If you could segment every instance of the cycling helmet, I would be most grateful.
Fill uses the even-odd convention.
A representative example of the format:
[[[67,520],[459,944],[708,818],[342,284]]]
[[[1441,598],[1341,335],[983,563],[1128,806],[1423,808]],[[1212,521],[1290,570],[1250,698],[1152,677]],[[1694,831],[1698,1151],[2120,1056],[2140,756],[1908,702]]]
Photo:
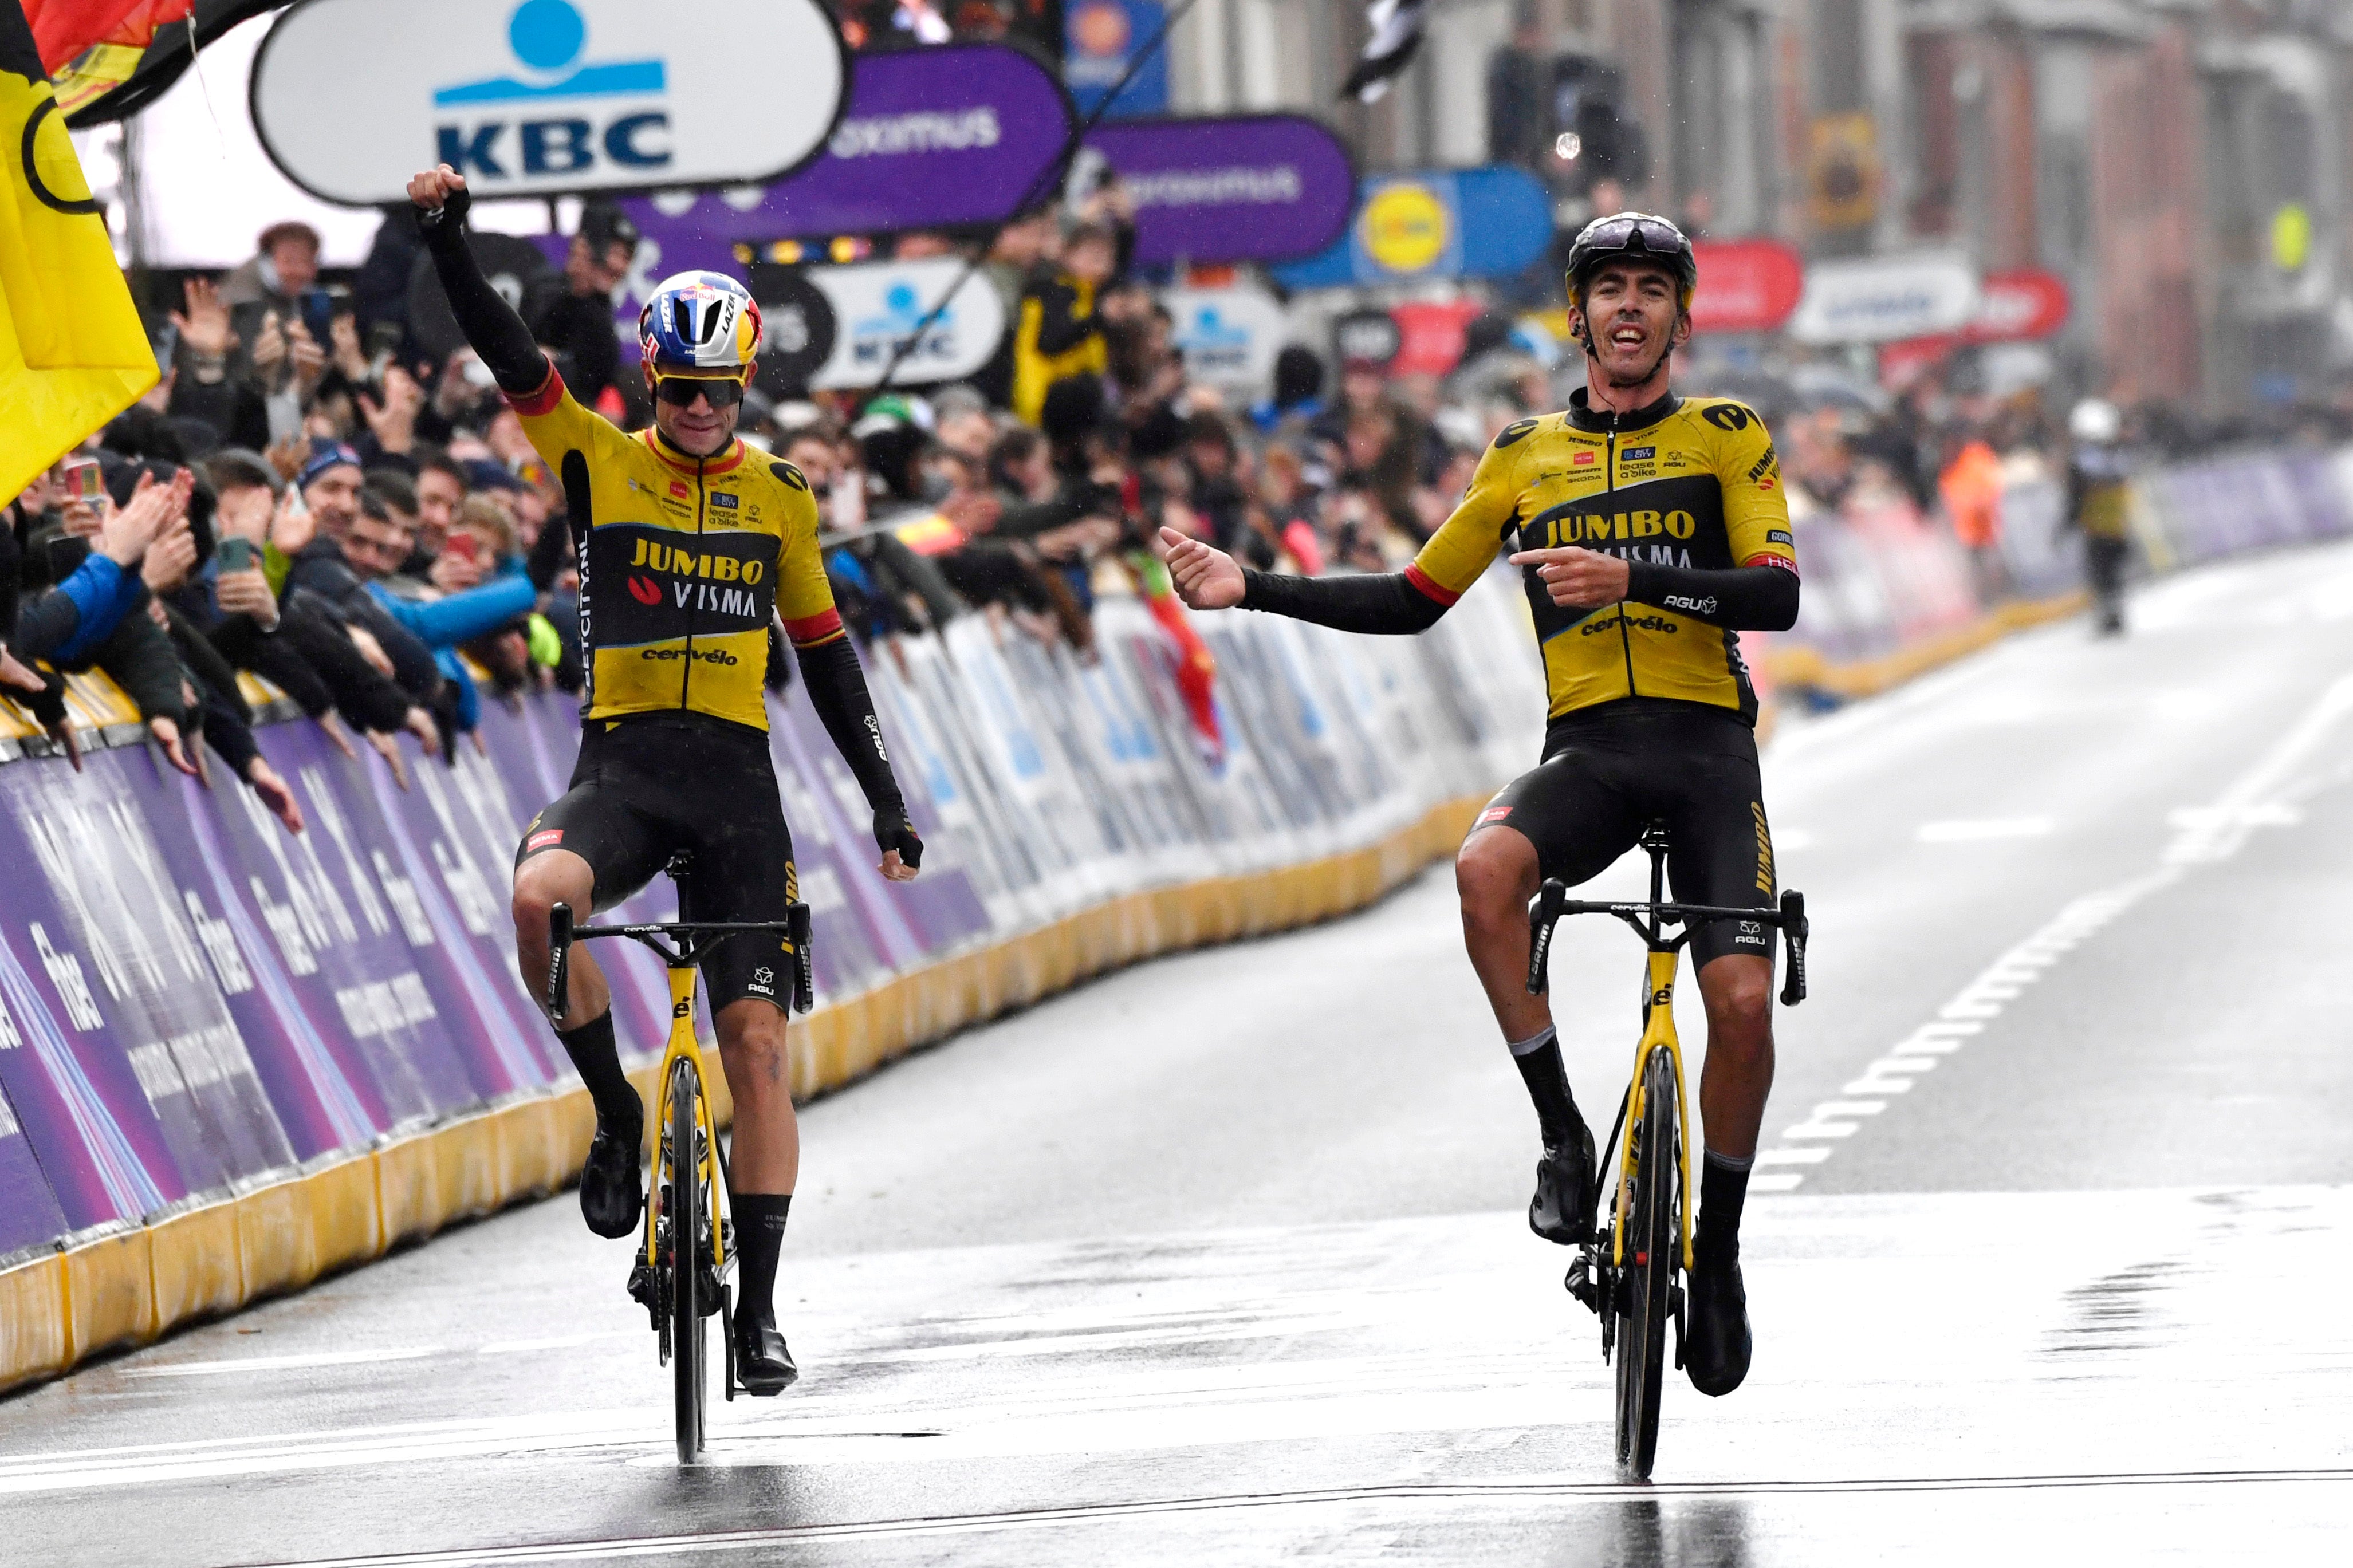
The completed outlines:
[[[745,285],[722,273],[688,270],[663,279],[641,311],[638,332],[643,361],[657,369],[681,372],[711,371],[744,374],[755,363],[761,338],[761,313]]]
[[[1675,224],[1663,217],[1635,212],[1623,212],[1595,218],[1581,230],[1573,244],[1566,266],[1566,279],[1571,300],[1580,302],[1587,275],[1605,261],[1628,256],[1642,256],[1666,263],[1677,279],[1681,307],[1688,310],[1696,286],[1697,264],[1691,243]]]

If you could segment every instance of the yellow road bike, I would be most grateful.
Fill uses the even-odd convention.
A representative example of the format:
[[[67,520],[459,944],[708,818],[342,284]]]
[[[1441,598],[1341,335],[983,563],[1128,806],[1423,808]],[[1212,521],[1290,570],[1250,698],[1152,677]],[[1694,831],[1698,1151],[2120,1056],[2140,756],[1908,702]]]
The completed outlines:
[[[628,1281],[629,1294],[649,1311],[662,1361],[673,1370],[677,1452],[681,1464],[696,1462],[704,1446],[707,1363],[704,1319],[721,1318],[725,1398],[732,1401],[740,1388],[734,1368],[732,1292],[725,1282],[734,1262],[733,1226],[720,1210],[728,1186],[726,1156],[706,1092],[707,1070],[692,1019],[699,962],[717,945],[739,934],[756,931],[781,937],[789,946],[794,964],[792,1011],[806,1014],[813,1005],[809,908],[795,901],[783,922],[679,922],[575,927],[570,908],[559,902],[551,909],[548,1011],[561,1023],[567,995],[570,948],[577,940],[629,937],[660,955],[667,964],[671,1001],[671,1030],[655,1078],[661,1099],[645,1219],[644,1243]]]
[[[1779,929],[1788,953],[1782,1004],[1796,1006],[1806,995],[1806,944],[1810,931],[1802,893],[1784,891],[1778,910],[1672,903],[1663,900],[1668,837],[1655,824],[1640,839],[1651,859],[1651,897],[1646,902],[1603,902],[1569,900],[1566,883],[1548,879],[1530,904],[1532,942],[1527,990],[1545,994],[1555,923],[1565,915],[1599,913],[1621,919],[1645,941],[1649,952],[1641,1005],[1643,1027],[1631,1077],[1600,1162],[1606,1173],[1617,1154],[1611,1204],[1605,1226],[1580,1247],[1567,1274],[1566,1288],[1601,1320],[1604,1360],[1614,1364],[1616,1389],[1615,1457],[1627,1478],[1647,1480],[1655,1460],[1669,1319],[1675,1322],[1675,1366],[1682,1367],[1686,1327],[1682,1277],[1691,1269],[1692,1205],[1690,1118],[1683,1068],[1671,1005],[1681,952],[1700,923],[1725,918]]]

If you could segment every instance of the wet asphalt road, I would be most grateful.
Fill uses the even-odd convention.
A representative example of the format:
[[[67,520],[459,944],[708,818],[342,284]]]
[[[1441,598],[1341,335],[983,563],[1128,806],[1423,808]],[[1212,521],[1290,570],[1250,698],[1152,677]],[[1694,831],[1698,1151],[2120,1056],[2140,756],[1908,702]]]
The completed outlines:
[[[0,1402],[0,1561],[65,1564],[601,1563],[965,1563],[1355,1562],[1709,1564],[2325,1559],[2352,1509],[2353,1044],[2342,900],[2353,883],[2353,549],[2232,564],[2147,589],[2122,643],[2064,626],[2018,639],[1887,699],[1784,731],[1766,764],[1783,877],[1813,904],[1815,999],[1780,1021],[1781,1067],[1744,1247],[1759,1351],[1748,1385],[1720,1402],[1671,1383],[1655,1485],[1620,1486],[1609,1458],[1609,1389],[1592,1320],[1560,1290],[1564,1257],[1524,1227],[1534,1122],[1461,957],[1442,872],[1350,921],[1134,970],[930,1052],[813,1108],[781,1299],[805,1380],[783,1399],[720,1406],[708,1465],[681,1472],[670,1453],[667,1377],[622,1287],[627,1248],[589,1237],[569,1196],[477,1225],[294,1297]],[[1579,1098],[1605,1113],[1630,1065],[1639,948],[1599,921],[1565,936],[1554,977]]]

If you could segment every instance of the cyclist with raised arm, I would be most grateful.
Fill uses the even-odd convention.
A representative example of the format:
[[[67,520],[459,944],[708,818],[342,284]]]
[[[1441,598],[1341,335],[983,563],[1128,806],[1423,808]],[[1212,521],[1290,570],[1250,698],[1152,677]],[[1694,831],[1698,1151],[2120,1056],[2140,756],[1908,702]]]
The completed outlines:
[[[791,847],[768,747],[764,687],[773,617],[783,620],[812,703],[867,797],[885,877],[912,880],[921,858],[856,655],[833,605],[817,544],[817,509],[803,476],[735,438],[734,427],[759,345],[760,313],[744,287],[720,273],[685,272],[662,282],[639,318],[642,372],[655,397],[654,427],[632,437],[576,403],[520,317],[491,289],[463,240],[467,182],[448,165],[415,175],[407,189],[451,310],[565,489],[577,557],[585,685],[582,746],[568,792],[533,819],[517,851],[512,907],[521,971],[535,996],[549,974],[549,911],[559,901],[581,918],[626,900],[676,859],[682,920],[781,923],[797,895]],[[779,1394],[797,1374],[775,1316],[772,1291],[800,1153],[785,1040],[793,959],[778,938],[744,935],[723,943],[702,966],[735,1113],[730,1201],[743,1274],[735,1322],[738,1378],[754,1394]],[[642,1104],[620,1068],[606,980],[585,950],[573,954],[562,1043],[596,1100],[597,1128],[580,1182],[583,1215],[598,1236],[628,1237],[639,1224]]]
[[[1684,902],[1767,910],[1776,904],[1775,871],[1753,734],[1757,703],[1736,632],[1789,627],[1798,613],[1799,578],[1775,452],[1758,416],[1737,401],[1679,397],[1669,389],[1671,354],[1688,339],[1697,263],[1684,236],[1665,219],[1629,212],[1594,220],[1577,238],[1567,265],[1571,329],[1587,352],[1587,384],[1566,411],[1509,425],[1485,455],[1461,505],[1403,573],[1314,579],[1261,573],[1169,530],[1161,536],[1179,593],[1197,610],[1244,606],[1356,632],[1409,634],[1429,628],[1505,549],[1523,570],[1548,682],[1548,725],[1542,763],[1502,791],[1479,816],[1456,863],[1467,949],[1537,1112],[1544,1146],[1529,1223],[1545,1238],[1573,1247],[1591,1236],[1599,1195],[1594,1139],[1566,1083],[1548,997],[1528,994],[1529,902],[1546,878],[1582,883],[1611,865],[1653,820],[1666,825],[1674,898]],[[1725,1394],[1746,1377],[1752,1351],[1737,1257],[1737,1226],[1772,1072],[1772,932],[1761,922],[1707,921],[1692,942],[1710,1032],[1700,1095],[1706,1145],[1694,1249],[1688,1373],[1702,1393]]]

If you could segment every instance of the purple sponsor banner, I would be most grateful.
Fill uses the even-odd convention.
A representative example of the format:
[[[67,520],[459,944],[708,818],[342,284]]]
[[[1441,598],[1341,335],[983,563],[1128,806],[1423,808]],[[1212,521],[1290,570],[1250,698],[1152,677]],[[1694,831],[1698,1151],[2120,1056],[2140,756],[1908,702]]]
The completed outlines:
[[[69,995],[65,1020],[78,1030],[94,1022],[122,1054],[159,1124],[189,1192],[206,1192],[292,1165],[297,1156],[241,1037],[157,843],[158,826],[176,816],[177,785],[154,747],[95,752],[80,773],[53,765],[13,769],[11,795],[25,813],[17,826],[32,853],[17,864],[46,880],[66,924],[48,942],[53,952],[69,949],[86,963],[84,994]]]
[[[339,1059],[330,1043],[336,1021],[311,1019],[297,995],[247,889],[239,889],[237,868],[259,864],[259,858],[232,851],[227,816],[248,818],[247,832],[284,834],[284,827],[258,809],[259,804],[224,768],[214,770],[215,790],[156,765],[151,757],[142,772],[153,775],[152,786],[140,790],[139,808],[154,838],[160,862],[154,877],[169,920],[185,913],[201,963],[217,988],[256,1076],[298,1159],[306,1160],[334,1149],[361,1149],[390,1122],[375,1086]]]
[[[825,154],[800,174],[769,185],[702,193],[679,212],[684,195],[628,199],[622,205],[659,252],[639,259],[656,277],[695,267],[736,272],[734,243],[856,233],[890,232],[1001,221],[1060,155],[1075,123],[1068,95],[1050,67],[1017,47],[988,43],[858,56],[847,109]]]
[[[7,1097],[5,1081],[0,1081],[0,1259],[47,1244],[70,1228],[55,1194],[51,1190],[32,1147],[24,1135]],[[13,1023],[0,1024],[0,1051],[24,1048]],[[0,1017],[8,1016],[5,999],[0,999]]]
[[[496,701],[484,703],[480,725],[490,759],[505,784],[508,799],[524,817],[525,826],[506,847],[509,877],[498,885],[511,890],[512,855],[530,822],[565,792],[577,754],[580,732],[576,700],[560,692],[528,696],[515,711]],[[610,984],[617,1037],[625,1059],[659,1052],[666,1041],[670,1019],[668,986],[659,962],[630,942],[607,940],[588,950]],[[676,894],[666,878],[657,877],[642,893],[613,908],[592,912],[598,924],[667,921],[676,916]],[[569,1087],[571,1068],[564,1063],[552,1081]],[[534,1015],[535,1039],[553,1033],[548,1025]]]
[[[385,791],[394,793],[385,763],[371,751],[348,759],[311,723],[286,723],[257,731],[257,742],[302,804],[307,831],[293,838],[250,805],[223,814],[225,860],[241,870],[257,922],[270,939],[304,1014],[352,1082],[370,1084],[390,1127],[436,1120],[473,1106],[492,1092],[471,1068],[470,1010],[452,1003],[463,982],[452,975],[447,938],[432,916],[440,891],[420,879],[377,802],[375,775],[385,774]],[[425,760],[411,747],[412,775]]]
[[[992,929],[987,910],[967,871],[928,855],[920,877],[913,883],[888,885],[891,893],[902,906],[925,954],[938,955],[954,951],[972,938],[986,934]],[[886,719],[884,729],[896,775],[914,826],[927,843],[944,842],[950,835],[934,791],[943,775],[911,745],[912,736],[895,720],[902,701],[895,673],[870,664],[867,674]],[[844,798],[838,784],[832,794],[847,809],[851,799],[863,803],[839,758],[828,743],[821,756],[829,776],[848,780],[853,795]]]
[[[526,994],[514,964],[511,910],[512,850],[522,826],[508,803],[502,782],[469,738],[460,741],[455,765],[420,758],[411,769],[412,788],[401,790],[379,757],[365,757],[375,807],[397,850],[396,863],[413,888],[434,934],[437,963],[423,972],[447,1032],[457,1045],[475,1091],[488,1100],[559,1081],[571,1070]]]
[[[1325,125],[1301,115],[1270,114],[1142,120],[1100,124],[1086,136],[1086,145],[1102,153],[1127,186],[1136,205],[1137,265],[1292,260],[1315,255],[1345,233],[1356,197],[1356,173],[1346,149]]]
[[[805,733],[791,703],[770,698],[770,748],[786,818],[792,838],[801,900],[811,910],[814,967],[819,997],[829,999],[860,993],[886,978],[895,959],[872,931],[860,900],[851,891],[860,863],[860,845],[843,837],[835,816],[822,805],[816,778],[804,762],[807,744],[830,745],[812,712]]]
[[[92,882],[109,871],[100,854],[81,862],[82,833],[95,816],[110,838],[118,829],[103,809],[112,792],[93,772],[104,752],[90,759],[93,773],[77,774],[57,763],[21,763],[0,768],[0,861],[17,871],[0,885],[0,1004],[10,1018],[8,1037],[23,1043],[0,1051],[0,1079],[23,1135],[40,1162],[68,1225],[75,1229],[120,1219],[134,1219],[227,1179],[216,1159],[197,1150],[193,1180],[178,1158],[186,1123],[168,1131],[157,1101],[185,1101],[176,1072],[155,1074],[153,1097],[100,997],[108,992],[99,949],[86,943],[79,910],[58,892],[58,864],[86,864]]]

